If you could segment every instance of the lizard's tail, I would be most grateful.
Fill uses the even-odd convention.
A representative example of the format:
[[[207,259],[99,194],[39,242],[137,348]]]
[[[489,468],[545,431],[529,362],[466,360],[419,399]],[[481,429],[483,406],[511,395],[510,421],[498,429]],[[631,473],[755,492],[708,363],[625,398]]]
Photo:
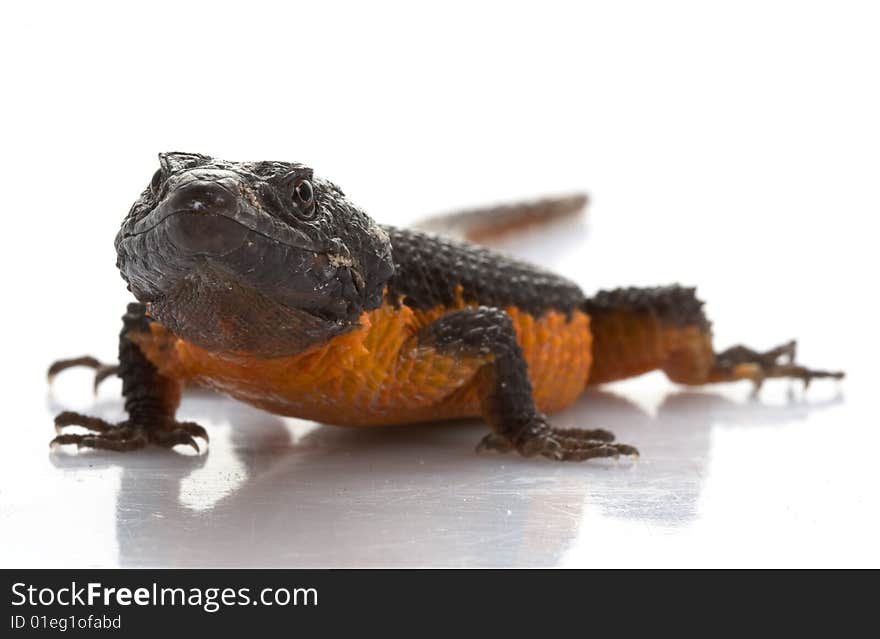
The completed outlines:
[[[531,227],[550,223],[576,215],[583,210],[588,201],[587,194],[579,193],[566,196],[547,198],[525,202],[499,205],[491,207],[471,209],[429,217],[414,225],[415,229],[427,231],[476,243],[487,243],[505,235]]]

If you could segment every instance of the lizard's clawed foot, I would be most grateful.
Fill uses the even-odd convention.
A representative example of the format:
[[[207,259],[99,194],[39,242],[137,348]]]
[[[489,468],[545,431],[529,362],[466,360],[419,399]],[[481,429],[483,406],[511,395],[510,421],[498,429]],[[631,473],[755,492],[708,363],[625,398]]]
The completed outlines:
[[[117,374],[119,367],[116,365],[105,364],[93,357],[89,356],[83,356],[76,358],[60,360],[53,363],[49,368],[47,374],[49,384],[61,372],[70,368],[81,367],[87,367],[95,370],[95,375],[93,385],[93,390],[96,395],[101,383],[108,377]]]
[[[600,429],[558,429],[550,427],[543,415],[535,416],[530,425],[523,429],[514,441],[497,433],[491,433],[482,439],[476,451],[490,450],[500,452],[508,452],[515,449],[524,456],[529,457],[539,455],[558,461],[581,461],[593,458],[628,456],[639,457],[638,449],[625,444],[613,443],[614,435],[608,431]]]
[[[793,340],[764,352],[759,352],[741,345],[735,346],[716,355],[716,370],[720,377],[719,381],[725,381],[729,379],[750,379],[754,384],[756,393],[759,391],[764,381],[769,378],[786,378],[802,380],[805,388],[809,387],[811,380],[820,378],[842,379],[846,374],[841,371],[827,371],[808,368],[795,363],[796,353],[796,341]]]
[[[49,444],[53,449],[59,445],[75,444],[79,448],[91,448],[122,452],[140,449],[150,444],[168,448],[180,445],[190,446],[199,454],[200,448],[195,438],[202,438],[207,444],[209,436],[203,427],[193,422],[178,422],[172,419],[161,420],[161,423],[147,424],[134,423],[128,420],[115,425],[101,419],[69,411],[65,411],[55,417],[55,427],[58,434]],[[77,426],[90,430],[91,434],[78,434],[64,433],[63,429],[70,426]]]

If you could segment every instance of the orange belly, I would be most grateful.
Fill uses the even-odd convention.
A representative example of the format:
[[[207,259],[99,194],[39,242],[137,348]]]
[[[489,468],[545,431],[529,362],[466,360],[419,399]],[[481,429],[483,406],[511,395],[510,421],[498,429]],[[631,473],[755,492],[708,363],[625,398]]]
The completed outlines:
[[[477,370],[489,361],[484,357],[445,355],[417,344],[418,331],[454,308],[440,308],[429,311],[414,311],[405,306],[396,308],[388,304],[362,315],[360,328],[330,340],[327,344],[291,357],[261,359],[242,354],[215,354],[170,335],[162,326],[152,324],[152,336],[135,338],[142,350],[164,375],[192,380],[274,413],[348,426],[380,425],[476,416],[481,412],[473,378]],[[552,411],[570,405],[585,388],[591,363],[591,336],[587,314],[575,311],[571,316],[550,311],[537,318],[511,307],[508,311],[516,329],[519,343],[528,363],[536,403],[541,411]],[[466,308],[462,301],[456,308]]]

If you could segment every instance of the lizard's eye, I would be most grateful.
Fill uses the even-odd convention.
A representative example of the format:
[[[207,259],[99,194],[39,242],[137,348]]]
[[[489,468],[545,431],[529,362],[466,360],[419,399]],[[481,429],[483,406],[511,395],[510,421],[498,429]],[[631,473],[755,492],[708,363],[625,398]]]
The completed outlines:
[[[296,182],[294,189],[294,193],[297,204],[301,211],[307,215],[311,215],[314,204],[314,193],[312,185],[310,181],[305,179],[301,179]]]
[[[150,187],[151,191],[153,195],[157,195],[160,189],[163,175],[162,174],[162,169],[158,169],[154,174],[151,180]]]

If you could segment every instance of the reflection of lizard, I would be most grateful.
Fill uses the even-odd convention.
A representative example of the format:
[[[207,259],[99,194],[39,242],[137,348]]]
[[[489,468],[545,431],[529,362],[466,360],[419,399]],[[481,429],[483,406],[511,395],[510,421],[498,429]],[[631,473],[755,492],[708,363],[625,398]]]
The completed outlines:
[[[587,386],[662,368],[673,381],[692,385],[746,379],[759,383],[766,377],[842,377],[794,365],[794,343],[761,353],[740,346],[715,354],[708,323],[692,289],[679,287],[607,290],[589,299],[567,279],[474,246],[414,231],[378,226],[337,188],[302,165],[277,162],[232,163],[194,154],[161,154],[161,168],[133,206],[117,237],[118,267],[136,298],[124,318],[118,367],[100,367],[91,357],[59,362],[50,369],[50,376],[71,365],[98,366],[100,378],[116,372],[122,379],[129,419],[117,425],[66,411],[56,418],[56,427],[83,426],[94,434],[60,434],[53,443],[124,451],[152,444],[198,446],[192,437],[208,438],[200,425],[174,421],[183,381],[192,380],[269,411],[339,425],[364,426],[482,415],[491,428],[480,447],[567,460],[635,454],[634,447],[615,443],[607,430],[553,429],[542,413],[570,405]],[[558,215],[583,204],[581,197],[486,211],[476,226],[484,236],[493,219],[504,229],[521,220]]]

